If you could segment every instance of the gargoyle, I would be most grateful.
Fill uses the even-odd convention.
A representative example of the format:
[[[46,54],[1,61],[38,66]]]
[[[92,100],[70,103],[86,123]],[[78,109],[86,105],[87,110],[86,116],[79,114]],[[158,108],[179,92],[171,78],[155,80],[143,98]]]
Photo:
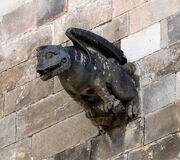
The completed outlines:
[[[99,128],[100,132],[104,132],[108,129],[118,125],[116,122],[117,120],[121,121],[127,117],[131,118],[137,115],[138,111],[137,107],[138,95],[132,75],[134,74],[135,68],[132,63],[127,63],[127,60],[122,51],[111,43],[103,38],[91,32],[77,28],[69,28],[66,32],[67,37],[73,42],[73,46],[68,46],[64,47],[60,45],[51,45],[41,46],[37,48],[37,58],[38,62],[37,67],[37,71],[40,75],[41,79],[45,81],[55,76],[58,76],[62,85],[69,95],[82,106],[88,118]],[[112,58],[116,60],[116,62],[112,62]]]

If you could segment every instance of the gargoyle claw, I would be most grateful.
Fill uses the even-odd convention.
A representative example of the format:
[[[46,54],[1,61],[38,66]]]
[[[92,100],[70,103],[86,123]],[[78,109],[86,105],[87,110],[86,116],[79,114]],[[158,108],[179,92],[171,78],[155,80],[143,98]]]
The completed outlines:
[[[95,118],[95,112],[94,114],[93,110],[90,109],[85,112],[87,118],[92,119],[90,118]]]

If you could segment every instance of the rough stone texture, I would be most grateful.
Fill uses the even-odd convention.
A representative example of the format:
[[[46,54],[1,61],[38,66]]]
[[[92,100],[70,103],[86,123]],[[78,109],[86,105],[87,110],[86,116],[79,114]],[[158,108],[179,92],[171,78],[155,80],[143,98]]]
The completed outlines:
[[[47,97],[49,94],[53,93],[53,79],[52,79],[48,81],[44,82],[40,79],[36,79],[32,81],[23,86],[21,86],[9,92],[5,95],[5,104],[4,113],[5,115],[11,113],[11,112],[20,110],[20,109],[36,102],[43,98]]]
[[[26,109],[19,111],[17,117],[17,138],[20,139],[26,136],[32,135],[32,134],[50,126],[69,117],[82,111],[79,105],[78,105],[74,102],[72,102],[72,100],[69,96],[65,91],[63,91],[55,95],[52,95],[41,101],[31,106]]]
[[[6,14],[11,12],[19,7],[25,3],[26,3],[27,0],[18,0],[8,1],[4,1],[2,0],[1,2],[2,4],[0,6],[0,17]]]
[[[145,147],[138,150],[132,151],[129,155],[129,156],[128,160],[163,160],[179,160],[180,156],[179,154],[180,148],[180,133],[177,134],[168,136],[161,140],[157,142]]]
[[[63,88],[58,77],[56,76],[54,79],[54,93],[56,93],[62,90],[63,90]]]
[[[115,155],[119,154],[124,151],[136,147],[140,146],[142,144],[143,132],[142,123],[144,123],[140,120],[135,120],[127,125],[126,127],[113,130],[112,132],[103,136],[98,137],[92,141],[92,148],[91,157],[93,160],[96,159],[102,159],[104,160],[110,158]]]
[[[129,36],[121,40],[121,48],[124,52],[124,53],[127,57],[130,62],[135,61],[148,55],[159,50],[160,50],[160,35],[161,37],[160,28],[160,23],[157,23],[139,32]]]
[[[82,143],[88,139],[92,138],[98,134],[96,127],[92,126],[92,125],[89,120],[85,117],[84,113],[82,113],[68,119],[53,126],[37,134],[33,135],[32,147],[33,149],[33,157],[37,159],[41,159],[45,157],[50,156],[54,154],[62,151],[75,145],[76,144]]]
[[[148,0],[113,0],[113,10],[114,8],[113,13],[113,17],[115,17],[124,13],[134,8],[147,1]]]
[[[70,11],[76,9],[82,5],[91,1],[92,0],[68,0],[68,11]]]
[[[153,83],[147,87],[143,89],[142,93],[143,95],[143,110],[144,114],[146,114],[161,108],[168,105],[169,104],[175,101],[176,85],[176,78],[174,73],[173,75],[167,76],[159,81],[154,83]]]
[[[146,27],[163,19],[175,13],[179,10],[179,6],[180,6],[179,0],[150,0],[150,1],[130,11],[130,33],[133,33],[138,31]]]
[[[176,44],[167,49],[164,49],[151,55],[151,56],[146,57],[137,62],[137,68],[139,68],[139,74],[141,81],[141,87],[143,87],[157,80],[162,77],[180,70],[180,43]]]
[[[2,93],[6,91],[9,91],[13,89],[17,86],[22,85],[36,78],[36,72],[34,59],[32,60],[30,60],[19,65],[14,67],[14,68],[8,70],[4,72],[0,73],[0,85],[1,83],[0,89],[0,93]]]
[[[180,100],[180,70],[178,73],[177,71],[176,78],[176,100]]]
[[[168,45],[168,32],[167,19],[165,19],[161,21],[161,48],[166,48]]]
[[[100,1],[93,1],[90,3],[82,5],[82,6],[74,11],[68,13],[63,16],[58,20],[55,23],[55,32],[54,36],[55,40],[55,43],[61,43],[66,41],[67,39],[66,35],[65,37],[65,32],[67,28],[72,27],[78,27],[84,29],[91,29],[105,22],[106,22],[112,18],[112,12],[111,14],[112,8],[112,1],[110,0],[102,0]],[[96,6],[101,6],[101,9],[100,9]]]
[[[27,3],[23,5],[16,10],[4,16],[3,17],[2,26],[3,24],[3,36],[5,37],[4,39],[6,40],[14,37],[21,33],[23,33],[32,28],[35,27],[35,17],[36,9],[34,1]]]
[[[11,145],[0,150],[0,156],[1,154],[0,158],[3,160],[30,160],[31,158],[31,139],[26,139],[24,140]]]
[[[128,14],[125,14],[121,16],[113,19],[111,22],[107,23],[104,25],[94,29],[93,32],[94,32],[99,35],[105,38],[111,42],[114,42],[118,40],[123,38],[123,37],[127,36],[128,32]]]
[[[54,160],[91,160],[91,143],[89,142],[86,143],[81,145],[76,146],[73,148],[66,150],[65,151],[55,155],[54,158]]]
[[[171,16],[167,19],[168,23],[168,30],[169,44],[172,44],[180,40],[180,31],[179,33],[180,27],[180,12],[179,14]]]
[[[12,114],[8,116],[1,119],[0,120],[0,148],[1,148],[10,144],[14,142],[15,140],[15,120],[16,114]]]
[[[180,103],[176,103],[178,104],[174,104],[162,109],[154,113],[150,113],[149,115],[145,116],[145,143],[149,143],[155,140],[165,136],[180,129],[179,116],[180,118]]]
[[[4,102],[4,96],[2,95],[0,95],[0,118],[3,114]]]
[[[126,154],[123,154],[116,156],[110,159],[113,160],[128,160],[127,157],[128,159],[128,155]]]
[[[37,24],[40,25],[48,21],[53,19],[58,16],[63,14],[66,10],[66,0],[52,0],[54,1],[50,0],[45,0],[47,1],[41,0],[37,0]]]
[[[3,47],[0,53],[0,72],[1,72],[10,68],[18,64],[23,62],[33,55],[34,52],[35,54],[35,50],[38,46],[52,43],[51,36],[51,31],[50,27],[45,27],[33,33],[26,37],[21,39],[16,42],[11,43]]]

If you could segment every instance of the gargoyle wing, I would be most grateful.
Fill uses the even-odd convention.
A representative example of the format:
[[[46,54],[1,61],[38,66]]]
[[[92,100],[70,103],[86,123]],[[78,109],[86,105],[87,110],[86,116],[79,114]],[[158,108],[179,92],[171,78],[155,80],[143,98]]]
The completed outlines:
[[[66,36],[73,42],[74,46],[76,46],[80,48],[89,56],[90,56],[90,52],[89,49],[90,49],[94,50],[103,55],[107,58],[114,58],[118,60],[120,64],[124,65],[127,61],[126,57],[124,55],[122,50],[118,48],[108,41],[102,37],[93,33],[89,31],[77,28],[68,28],[66,32]]]

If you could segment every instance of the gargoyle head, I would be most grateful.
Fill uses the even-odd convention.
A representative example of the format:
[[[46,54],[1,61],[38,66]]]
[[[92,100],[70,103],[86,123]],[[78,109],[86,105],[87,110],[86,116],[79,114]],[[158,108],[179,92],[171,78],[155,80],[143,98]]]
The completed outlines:
[[[37,51],[37,59],[38,61],[36,71],[40,74],[40,78],[44,81],[45,81],[63,72],[68,69],[71,65],[71,60],[69,55],[67,51],[66,52],[66,48],[59,45],[48,45],[44,46],[41,46],[36,49]]]

